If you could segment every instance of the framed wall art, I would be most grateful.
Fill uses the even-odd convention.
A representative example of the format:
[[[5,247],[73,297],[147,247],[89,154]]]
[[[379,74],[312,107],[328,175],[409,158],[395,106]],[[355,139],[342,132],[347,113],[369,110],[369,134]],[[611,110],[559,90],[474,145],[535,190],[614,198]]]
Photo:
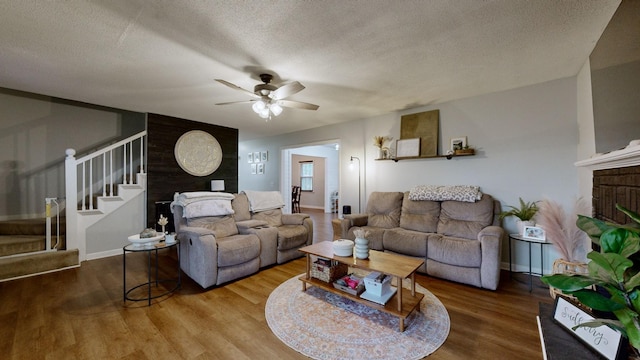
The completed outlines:
[[[193,130],[185,133],[177,140],[174,149],[175,158],[179,166],[187,173],[194,176],[206,176],[211,174],[217,170],[221,163],[223,155],[221,146],[215,137],[205,131],[197,130]]]
[[[432,157],[438,155],[439,123],[439,110],[433,110],[424,112],[406,115],[401,116],[401,123],[400,140],[409,139],[420,138],[419,152],[418,156],[423,157]]]
[[[414,138],[412,139],[407,139],[397,140],[396,145],[396,158],[411,157],[416,157],[420,156],[420,148],[421,138]]]
[[[247,161],[249,163],[253,163],[253,154],[251,151],[249,154],[248,152]]]
[[[464,137],[460,137],[452,138],[450,142],[450,150],[454,150],[452,151],[464,149],[467,145],[467,138],[465,135]]]

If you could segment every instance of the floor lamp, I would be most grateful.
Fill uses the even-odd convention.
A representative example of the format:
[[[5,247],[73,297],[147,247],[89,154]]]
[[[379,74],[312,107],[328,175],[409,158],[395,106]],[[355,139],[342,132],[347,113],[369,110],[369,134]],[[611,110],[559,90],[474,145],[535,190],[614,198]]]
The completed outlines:
[[[352,155],[350,159],[351,163],[350,165],[353,166],[354,162],[353,164],[354,159],[358,160],[358,189],[359,205],[358,212],[361,213],[362,213],[361,204],[361,186],[360,167],[360,159],[357,157],[353,156]]]

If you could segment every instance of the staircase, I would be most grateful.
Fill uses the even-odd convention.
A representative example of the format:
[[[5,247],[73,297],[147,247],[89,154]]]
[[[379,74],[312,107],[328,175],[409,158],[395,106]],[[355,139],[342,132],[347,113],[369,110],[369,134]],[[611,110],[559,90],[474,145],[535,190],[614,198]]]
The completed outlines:
[[[2,281],[80,266],[80,262],[87,259],[86,246],[87,229],[103,220],[146,191],[146,181],[144,151],[144,141],[146,137],[146,130],[133,136],[77,159],[73,149],[68,149],[65,161],[66,204],[79,204],[65,209],[65,216],[60,217],[60,224],[56,226],[56,216],[47,211],[47,216],[51,216],[51,228],[47,229],[47,218],[0,222],[0,281]],[[113,251],[122,250],[119,244]],[[50,239],[46,239],[48,229]]]
[[[47,251],[46,218],[35,219],[14,220],[0,222],[0,281],[65,269],[78,266],[78,250],[53,250]],[[59,229],[59,241],[57,236],[51,238],[50,249],[65,249],[65,233],[64,218],[61,218]],[[55,234],[58,235],[57,226],[54,224]]]

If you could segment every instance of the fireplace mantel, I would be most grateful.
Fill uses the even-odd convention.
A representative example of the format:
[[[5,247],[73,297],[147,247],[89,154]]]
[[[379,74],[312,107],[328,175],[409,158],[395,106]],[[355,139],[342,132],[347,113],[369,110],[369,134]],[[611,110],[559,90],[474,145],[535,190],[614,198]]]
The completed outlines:
[[[588,167],[594,170],[611,169],[634,166],[640,165],[640,139],[638,140],[632,140],[625,148],[602,154],[596,154],[588,159],[579,161],[575,163],[575,166],[580,167]]]

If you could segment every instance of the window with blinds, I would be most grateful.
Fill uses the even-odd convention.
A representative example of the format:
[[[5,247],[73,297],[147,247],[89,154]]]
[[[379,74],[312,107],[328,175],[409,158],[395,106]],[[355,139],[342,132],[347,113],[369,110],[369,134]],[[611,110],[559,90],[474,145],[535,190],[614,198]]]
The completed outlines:
[[[301,191],[313,191],[313,179],[314,165],[312,161],[305,161],[300,163],[300,181]]]

